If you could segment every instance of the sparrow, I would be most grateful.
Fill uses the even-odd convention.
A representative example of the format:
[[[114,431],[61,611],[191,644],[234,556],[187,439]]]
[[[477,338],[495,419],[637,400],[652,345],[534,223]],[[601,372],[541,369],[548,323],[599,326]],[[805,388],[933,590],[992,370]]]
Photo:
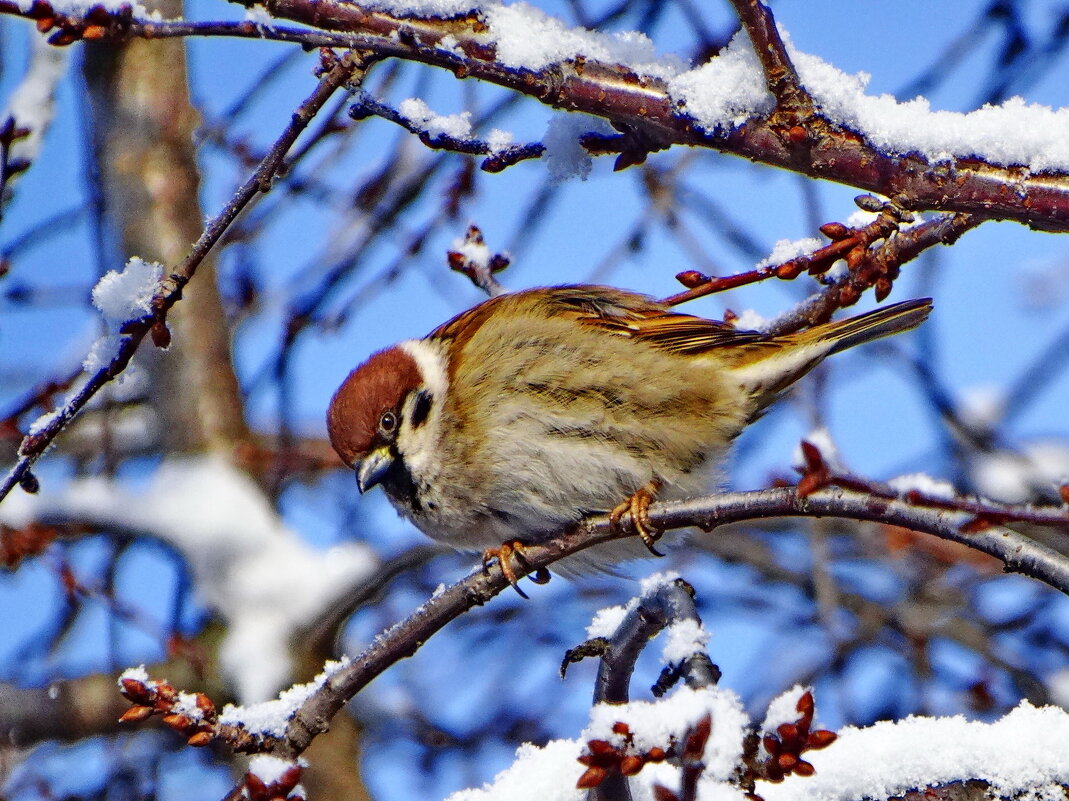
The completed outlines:
[[[611,511],[615,524],[629,512],[639,535],[651,551],[658,532],[650,525],[647,510],[652,498],[676,499],[709,491],[734,439],[795,381],[833,353],[920,325],[931,311],[931,299],[912,300],[790,334],[773,336],[682,313],[650,297],[605,286],[569,285],[525,290],[493,297],[453,318],[423,338],[405,341],[376,353],[349,374],[331,400],[327,416],[330,441],[344,463],[354,469],[361,494],[380,484],[399,513],[436,541],[497,558],[515,588],[510,556],[599,512]],[[638,554],[618,550],[590,556],[578,571]]]

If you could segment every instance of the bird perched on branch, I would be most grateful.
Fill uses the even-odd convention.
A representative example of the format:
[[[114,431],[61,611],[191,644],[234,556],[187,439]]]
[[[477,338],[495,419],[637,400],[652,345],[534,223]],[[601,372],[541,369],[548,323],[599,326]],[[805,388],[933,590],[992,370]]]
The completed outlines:
[[[422,339],[406,341],[376,353],[349,374],[332,399],[327,418],[330,440],[346,465],[353,466],[361,493],[380,483],[397,510],[430,537],[459,548],[498,556],[506,576],[516,584],[509,558],[514,549],[558,534],[591,513],[611,510],[615,522],[630,512],[639,536],[652,551],[658,533],[650,523],[647,509],[653,497],[676,498],[707,492],[733,439],[790,385],[832,353],[918,326],[930,313],[930,299],[912,300],[791,334],[772,336],[681,313],[647,296],[602,286],[577,285],[534,289],[496,296],[457,316]],[[604,564],[635,555],[606,544],[587,561]]]

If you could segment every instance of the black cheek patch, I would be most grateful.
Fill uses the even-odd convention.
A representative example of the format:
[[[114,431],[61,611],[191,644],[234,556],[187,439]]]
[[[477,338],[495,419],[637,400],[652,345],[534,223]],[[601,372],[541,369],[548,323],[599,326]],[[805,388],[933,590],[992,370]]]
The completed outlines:
[[[418,428],[428,419],[432,404],[432,399],[430,393],[425,390],[419,392],[416,398],[412,413],[411,425],[413,429]]]

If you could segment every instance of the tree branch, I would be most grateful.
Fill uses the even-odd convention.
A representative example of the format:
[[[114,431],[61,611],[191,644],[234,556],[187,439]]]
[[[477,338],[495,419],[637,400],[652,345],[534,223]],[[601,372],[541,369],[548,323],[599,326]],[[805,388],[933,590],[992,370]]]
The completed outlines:
[[[31,472],[32,465],[49,447],[60,432],[86,405],[100,389],[124,371],[146,335],[164,323],[167,311],[181,299],[183,288],[192,278],[200,264],[234,220],[259,193],[269,191],[273,179],[282,169],[285,156],[297,138],[335,91],[367,66],[351,56],[345,56],[335,61],[321,79],[315,90],[294,112],[289,123],[251,177],[236,192],[221,212],[210,221],[184,261],[162,281],[154,303],[154,314],[126,323],[117,352],[110,363],[89,377],[87,381],[39,431],[24,438],[19,450],[20,458],[0,483],[0,502],[18,483],[31,488],[36,485]]]
[[[51,41],[65,45],[82,38],[120,41],[132,36],[153,37],[200,35],[231,36],[300,42],[306,46],[352,47],[373,54],[375,58],[399,58],[445,68],[457,75],[490,82],[536,98],[550,107],[587,113],[610,120],[650,151],[676,144],[711,148],[813,177],[834,181],[885,195],[905,208],[977,214],[987,218],[1013,220],[1043,231],[1069,232],[1069,173],[1063,170],[1034,172],[1026,166],[997,166],[972,156],[952,157],[933,162],[906,146],[901,153],[884,152],[868,140],[864,133],[815,113],[793,74],[768,11],[754,0],[736,2],[765,51],[759,52],[775,95],[790,112],[790,127],[784,136],[783,108],[766,115],[754,113],[744,124],[709,133],[678,107],[664,80],[636,73],[631,66],[578,57],[535,69],[509,66],[501,62],[484,13],[478,10],[454,17],[400,17],[338,0],[267,0],[262,6],[274,17],[317,28],[309,32],[255,23],[155,23],[105,14],[100,19],[76,20],[55,13],[44,0],[36,0],[30,12],[23,12],[13,0],[0,0],[0,12],[35,18],[43,29],[61,26]],[[641,163],[640,154],[631,153],[627,164]]]
[[[964,525],[974,516],[966,511],[924,507],[905,499],[892,499],[843,488],[823,489],[803,497],[795,486],[745,492],[735,492],[684,501],[654,503],[650,508],[650,521],[659,529],[698,527],[708,531],[729,523],[778,517],[834,517],[899,526],[968,545],[1003,561],[1006,571],[1028,575],[1069,594],[1069,558],[1010,529],[995,524],[970,534]],[[233,724],[200,723],[203,731],[241,751],[264,752],[294,760],[327,728],[334,715],[373,679],[398,661],[414,654],[424,642],[458,616],[489,601],[509,585],[497,562],[485,570],[478,570],[430,599],[410,616],[383,633],[360,655],[337,669],[302,703],[291,718],[284,737],[274,737]],[[615,531],[607,515],[600,515],[546,542],[527,546],[514,568],[518,575],[532,574],[571,554],[612,540],[633,535],[633,526],[626,517],[621,531]]]

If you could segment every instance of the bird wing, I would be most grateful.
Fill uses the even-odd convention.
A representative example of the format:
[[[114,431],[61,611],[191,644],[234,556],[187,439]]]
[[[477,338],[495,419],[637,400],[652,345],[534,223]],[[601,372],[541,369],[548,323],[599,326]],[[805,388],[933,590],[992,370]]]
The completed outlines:
[[[603,287],[562,287],[554,299],[560,307],[560,313],[574,318],[582,324],[648,344],[671,353],[696,354],[717,348],[760,342],[765,337],[757,332],[737,329],[725,323],[672,311],[661,303],[646,296]]]
[[[724,323],[695,316],[677,313],[650,297],[609,287],[588,285],[573,285],[529,290],[497,296],[469,309],[436,329],[430,336],[453,340],[460,346],[475,333],[500,306],[513,305],[512,313],[568,317],[586,326],[645,343],[671,353],[696,354],[717,348],[767,341],[766,337],[758,332],[736,329]]]

